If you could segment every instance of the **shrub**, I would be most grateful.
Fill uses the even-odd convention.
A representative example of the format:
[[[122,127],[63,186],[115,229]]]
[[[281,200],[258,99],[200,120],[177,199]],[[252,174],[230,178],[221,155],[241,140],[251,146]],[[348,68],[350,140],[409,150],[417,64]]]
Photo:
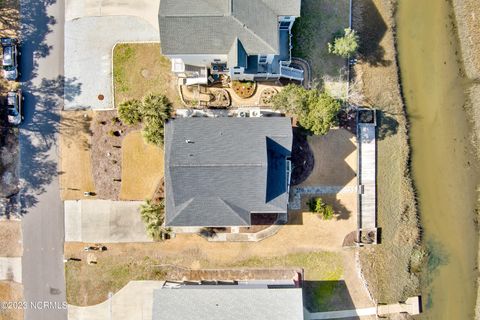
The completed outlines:
[[[313,212],[319,214],[324,220],[328,220],[332,219],[335,213],[333,208],[332,206],[325,203],[322,198],[318,197],[319,198],[311,198],[308,203],[309,209]]]
[[[165,96],[149,94],[142,100],[142,113],[144,124],[142,134],[147,143],[155,144],[162,147],[164,139],[164,124],[170,117],[172,109],[171,104]]]
[[[328,43],[328,51],[333,54],[346,58],[350,57],[358,50],[359,46],[359,38],[357,32],[347,27],[344,31],[344,35],[339,37],[337,36],[333,41],[333,43]]]
[[[135,100],[129,100],[120,104],[118,111],[120,120],[125,123],[131,125],[141,122],[143,122],[142,134],[146,142],[149,143],[154,144],[161,147],[163,145],[164,133],[164,122],[169,119],[172,111],[172,106],[168,99],[163,95],[148,94],[141,101]]]
[[[155,203],[150,200],[146,200],[146,202],[141,205],[140,212],[142,220],[144,223],[148,234],[153,240],[158,241],[164,240],[166,235],[170,234],[170,229],[163,227],[164,219],[164,202]]]
[[[135,99],[131,99],[133,100],[129,100],[122,102],[119,106],[118,111],[118,115],[122,122],[129,125],[133,125],[139,123],[142,119],[142,105],[140,101]]]
[[[289,84],[281,91],[273,96],[272,100],[273,108],[279,110],[283,110],[288,113],[294,114],[298,117],[298,121],[301,126],[314,134],[325,134],[329,131],[331,127],[337,124],[337,115],[341,107],[341,103],[325,92],[321,92],[316,89],[305,89],[304,87],[292,84]]]

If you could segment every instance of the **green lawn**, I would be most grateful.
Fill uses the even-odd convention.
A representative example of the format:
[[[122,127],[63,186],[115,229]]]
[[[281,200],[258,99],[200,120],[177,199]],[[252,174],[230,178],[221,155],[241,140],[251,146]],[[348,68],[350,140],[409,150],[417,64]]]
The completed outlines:
[[[268,258],[255,257],[229,265],[227,267],[264,268],[293,267],[303,268],[305,273],[305,282],[304,299],[308,308],[313,312],[327,310],[338,307],[338,301],[332,301],[335,296],[349,297],[348,291],[342,284],[341,279],[343,275],[343,263],[341,254],[332,252],[309,252],[305,253],[299,253],[276,257]]]
[[[322,84],[325,84],[327,89],[334,90],[333,94],[340,97],[344,94],[336,92],[345,89],[345,59],[333,55],[329,53],[327,43],[331,41],[334,33],[341,31],[348,27],[349,13],[349,0],[302,0],[301,17],[295,21],[293,29],[293,56],[303,58],[310,62],[312,70],[312,79]]]
[[[181,104],[180,99],[177,92],[175,76],[171,73],[171,65],[169,59],[160,54],[160,43],[122,43],[115,46],[113,53],[113,76],[114,86],[115,108],[123,101],[134,98],[140,99],[149,93],[160,94],[165,94],[176,107]]]

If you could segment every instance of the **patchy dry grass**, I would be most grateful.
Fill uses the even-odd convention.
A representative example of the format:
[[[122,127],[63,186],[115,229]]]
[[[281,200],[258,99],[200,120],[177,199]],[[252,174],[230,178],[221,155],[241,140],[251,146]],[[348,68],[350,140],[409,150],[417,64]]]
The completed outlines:
[[[0,281],[0,301],[6,301],[19,302],[23,301],[23,285],[21,284],[8,281]],[[0,309],[0,320],[24,320],[23,309],[15,309],[11,309],[5,310]]]
[[[65,271],[67,287],[67,300],[69,304],[78,305],[92,305],[105,301],[108,297],[109,292],[115,293],[127,284],[130,280],[161,280],[165,278],[165,274],[154,266],[157,262],[147,257],[143,259],[135,259],[128,257],[114,257],[110,256],[100,260],[98,264],[88,265],[84,262],[70,261],[65,264]]]
[[[174,106],[180,105],[181,102],[177,92],[175,77],[171,71],[171,65],[169,59],[160,54],[160,44],[147,43],[137,44],[117,44],[114,49],[113,54],[113,68],[114,88],[115,108],[123,101],[130,99],[140,99],[144,96],[150,93],[159,93],[167,96]]]
[[[345,63],[345,59],[336,56],[329,53],[327,44],[332,40],[334,34],[348,27],[349,13],[349,0],[302,0],[302,8],[301,17],[295,21],[293,32],[293,56],[304,58],[310,62],[312,70],[312,79],[319,82],[326,80],[325,86],[333,90],[338,88],[343,89],[342,83],[346,84]]]
[[[60,132],[60,172],[61,198],[64,200],[71,200],[84,199],[84,191],[95,192],[95,188],[92,170],[91,151],[90,147],[91,141],[91,132],[90,127],[92,119],[92,111],[69,111],[61,113]]]
[[[133,131],[126,136],[122,142],[122,178],[120,196],[120,200],[139,200],[150,199],[153,195],[162,179],[164,174],[164,157],[163,150],[153,145],[145,143],[140,131]]]
[[[359,89],[365,98],[364,104],[377,108],[379,112],[379,131],[377,167],[378,203],[378,223],[382,230],[382,245],[362,249],[360,257],[363,272],[371,292],[378,302],[395,302],[419,293],[418,275],[410,272],[411,258],[419,251],[418,243],[420,236],[416,207],[408,164],[409,152],[407,124],[400,92],[393,33],[391,31],[394,25],[392,0],[367,0],[362,2],[354,2],[354,28],[358,30],[363,44],[360,51],[363,60],[355,66],[355,76],[360,85]],[[384,132],[389,134],[379,134]]]
[[[22,240],[22,236],[21,221],[11,221],[7,220],[5,221],[0,221],[0,257],[18,257],[22,256],[23,251]]]

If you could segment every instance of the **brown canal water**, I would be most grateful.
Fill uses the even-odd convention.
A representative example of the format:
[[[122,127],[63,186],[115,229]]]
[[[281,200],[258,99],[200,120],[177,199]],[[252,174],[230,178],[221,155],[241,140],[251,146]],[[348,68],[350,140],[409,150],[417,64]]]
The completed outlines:
[[[478,237],[474,221],[474,212],[477,202],[478,167],[473,155],[470,128],[464,108],[466,101],[465,90],[469,84],[462,76],[462,66],[459,60],[460,51],[454,26],[453,14],[450,2],[443,0],[399,0],[397,15],[397,37],[401,77],[410,125],[410,133],[412,149],[412,168],[414,181],[418,194],[421,222],[424,229],[424,240],[430,251],[428,265],[422,291],[425,312],[421,319],[449,320],[473,319],[476,296]]]

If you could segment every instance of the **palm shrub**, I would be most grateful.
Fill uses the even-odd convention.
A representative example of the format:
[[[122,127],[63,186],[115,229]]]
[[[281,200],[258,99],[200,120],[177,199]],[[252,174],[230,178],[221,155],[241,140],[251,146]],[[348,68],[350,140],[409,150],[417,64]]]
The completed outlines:
[[[328,51],[333,54],[340,56],[344,58],[347,58],[351,56],[356,53],[359,47],[359,38],[357,32],[349,28],[345,28],[344,31],[344,35],[339,37],[335,37],[332,43],[328,43]]]
[[[144,125],[142,132],[142,134],[146,142],[159,146],[163,146],[164,136],[164,124],[170,117],[172,110],[171,104],[166,96],[149,94],[142,99],[142,113]]]
[[[122,122],[129,125],[133,125],[139,123],[142,119],[142,104],[139,100],[135,99],[131,99],[123,102],[119,105],[118,112],[119,117]]]
[[[322,198],[318,197],[316,198],[311,198],[308,203],[308,204],[310,211],[319,214],[324,220],[328,220],[332,219],[335,213],[333,208],[332,206],[325,203]]]
[[[162,147],[164,139],[164,124],[170,117],[172,110],[172,106],[167,97],[163,95],[148,94],[141,101],[134,99],[126,101],[120,104],[118,110],[119,118],[126,124],[133,125],[141,122],[143,123],[142,134],[146,142]]]
[[[327,92],[321,92],[316,89],[307,89],[301,86],[290,84],[272,97],[273,109],[282,110],[288,113],[295,114],[298,119],[298,123],[304,128],[315,134],[326,134],[333,126],[337,125],[337,115],[340,110],[341,106],[340,102],[332,97]]]
[[[147,233],[153,240],[158,241],[164,240],[165,236],[171,231],[163,226],[164,220],[164,202],[155,203],[150,200],[146,200],[146,202],[141,205],[140,212],[142,220],[145,225]]]

